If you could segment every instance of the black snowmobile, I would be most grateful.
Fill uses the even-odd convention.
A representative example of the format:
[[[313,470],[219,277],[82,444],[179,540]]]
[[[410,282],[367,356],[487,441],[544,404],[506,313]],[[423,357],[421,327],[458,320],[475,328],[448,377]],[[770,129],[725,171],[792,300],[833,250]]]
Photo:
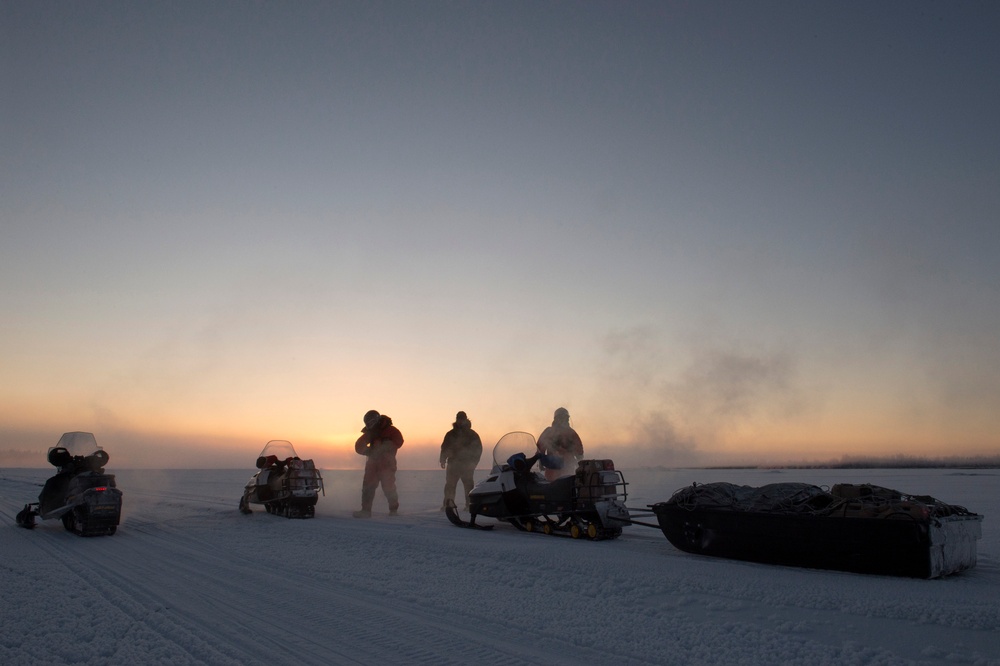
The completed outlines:
[[[629,512],[624,503],[626,496],[624,479],[611,460],[579,460],[575,470],[553,481],[547,481],[544,476],[532,469],[539,460],[547,468],[558,468],[559,461],[538,453],[528,457],[523,451],[536,452],[535,438],[527,432],[512,432],[501,438],[494,447],[493,456],[494,464],[488,478],[475,486],[469,496],[470,521],[464,521],[453,502],[446,509],[446,516],[456,526],[491,529],[493,525],[477,525],[476,520],[481,515],[507,522],[524,531],[540,531],[546,534],[561,533],[575,538],[612,539],[620,535],[623,527],[629,523]]]
[[[304,460],[298,457],[291,443],[284,440],[272,440],[267,443],[257,459],[256,465],[259,470],[247,483],[239,503],[239,510],[245,514],[253,513],[249,504],[263,504],[266,512],[291,518],[309,518],[314,516],[319,491],[325,493],[322,479],[312,460]]]
[[[112,535],[116,532],[122,510],[122,492],[116,488],[115,475],[103,473],[110,456],[97,443],[93,433],[70,432],[63,434],[56,446],[48,450],[48,462],[59,469],[44,485],[37,503],[26,504],[16,517],[16,524],[29,529],[35,527],[35,517],[39,515],[42,519],[61,518],[65,529],[82,536]]]

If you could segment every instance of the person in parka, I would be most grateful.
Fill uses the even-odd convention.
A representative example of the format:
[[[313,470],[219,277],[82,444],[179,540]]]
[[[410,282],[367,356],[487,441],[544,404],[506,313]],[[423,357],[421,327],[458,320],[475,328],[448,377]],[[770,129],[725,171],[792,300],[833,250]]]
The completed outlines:
[[[457,484],[460,479],[464,490],[464,507],[468,511],[469,503],[469,495],[474,483],[473,475],[482,455],[482,443],[480,437],[471,427],[471,422],[464,411],[458,411],[452,429],[445,434],[441,447],[440,462],[442,469],[446,469],[446,480],[444,488],[444,499],[441,510],[445,510],[450,504],[455,504]]]
[[[365,426],[355,444],[356,453],[367,457],[362,485],[362,509],[353,513],[355,518],[370,518],[376,490],[380,484],[388,502],[390,515],[396,515],[399,505],[395,476],[397,467],[396,453],[403,443],[403,435],[392,423],[391,418],[372,409],[363,416]]]
[[[558,458],[561,463],[561,467],[545,467],[544,472],[546,480],[552,481],[561,476],[575,474],[576,462],[582,458],[584,452],[581,439],[574,429],[569,425],[570,415],[566,408],[560,407],[554,412],[552,425],[544,430],[538,438],[536,445],[539,452],[553,458]]]

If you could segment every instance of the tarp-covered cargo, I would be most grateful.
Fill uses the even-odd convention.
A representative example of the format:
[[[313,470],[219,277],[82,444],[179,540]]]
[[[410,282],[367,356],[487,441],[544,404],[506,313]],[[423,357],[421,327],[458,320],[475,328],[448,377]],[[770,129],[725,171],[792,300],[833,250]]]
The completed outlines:
[[[755,488],[726,483],[695,484],[678,490],[669,500],[651,506],[663,533],[676,548],[692,553],[777,564],[924,578],[935,578],[975,567],[983,517],[960,506],[947,504],[929,496],[912,495],[874,485],[837,484],[829,490],[803,483],[778,483]]]

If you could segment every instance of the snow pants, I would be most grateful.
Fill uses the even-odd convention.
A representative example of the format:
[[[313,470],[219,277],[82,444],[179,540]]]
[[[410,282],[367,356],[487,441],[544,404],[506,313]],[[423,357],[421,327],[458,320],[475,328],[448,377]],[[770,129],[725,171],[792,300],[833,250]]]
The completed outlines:
[[[388,502],[389,510],[395,512],[399,505],[395,476],[397,468],[396,458],[394,454],[372,455],[367,458],[362,486],[362,510],[371,511],[373,502],[377,489],[380,484]]]
[[[446,468],[446,480],[444,488],[444,499],[446,504],[449,500],[455,502],[457,485],[460,479],[462,483],[464,491],[464,506],[468,508],[469,502],[469,494],[474,484],[474,480],[473,476],[476,467],[476,463],[465,463],[449,461]]]

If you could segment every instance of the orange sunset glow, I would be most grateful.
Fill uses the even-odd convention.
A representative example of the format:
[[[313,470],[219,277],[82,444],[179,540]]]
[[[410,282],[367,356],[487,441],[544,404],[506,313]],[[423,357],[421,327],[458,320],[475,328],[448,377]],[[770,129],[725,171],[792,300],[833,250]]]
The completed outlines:
[[[589,454],[617,458],[625,467],[812,463],[857,456],[1000,456],[1000,155],[995,35],[941,6],[942,19],[879,20],[797,4],[766,18],[749,5],[722,10],[676,3],[596,4],[588,8],[487,5],[259,7],[234,15],[218,7],[36,8],[33,3],[5,3],[2,69],[0,232],[0,466],[44,466],[44,452],[67,430],[89,430],[123,467],[248,467],[268,439],[286,439],[328,469],[361,467],[352,445],[369,408],[390,415],[405,437],[400,467],[430,469],[457,410],[465,410],[488,448],[507,431],[539,432],[566,406]]]

